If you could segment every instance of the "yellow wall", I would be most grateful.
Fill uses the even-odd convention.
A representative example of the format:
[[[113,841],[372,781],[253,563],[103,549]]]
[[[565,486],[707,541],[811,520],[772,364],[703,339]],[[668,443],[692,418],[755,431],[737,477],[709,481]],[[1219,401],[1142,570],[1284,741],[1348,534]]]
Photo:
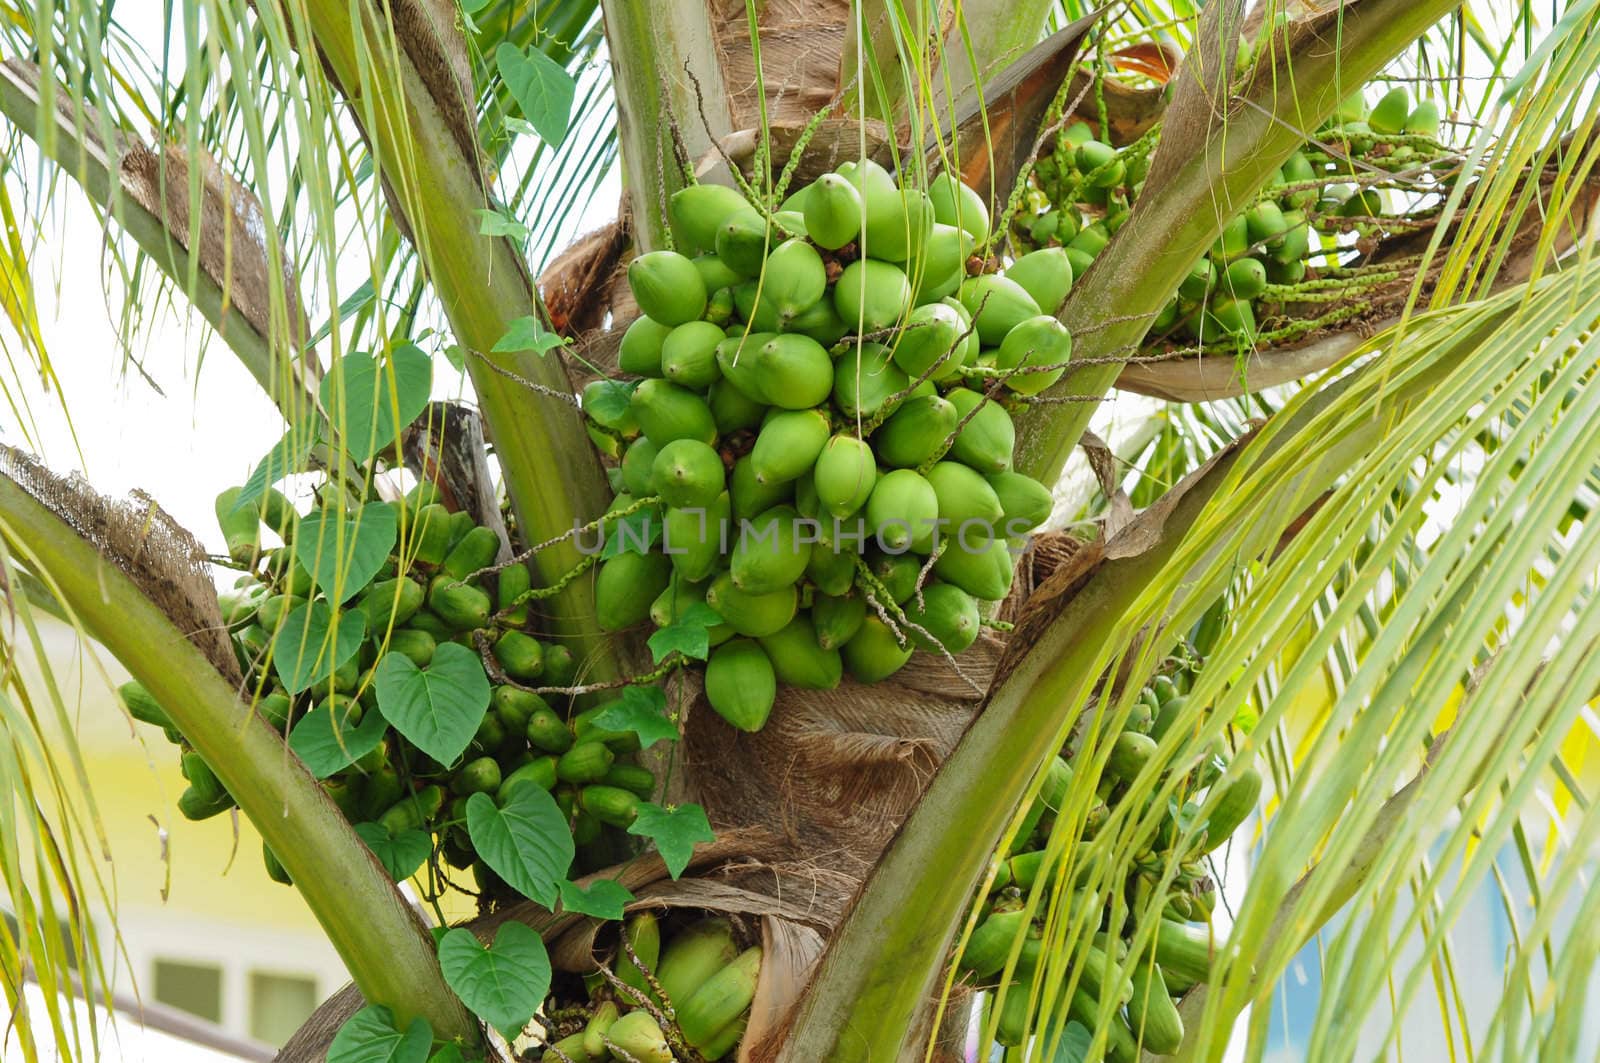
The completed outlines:
[[[130,959],[117,976],[117,989],[131,989],[130,974],[147,996],[151,993],[152,967],[158,958],[218,966],[223,969],[222,1025],[241,1036],[251,1034],[251,972],[314,978],[318,1000],[330,994],[347,980],[345,969],[297,892],[268,879],[262,866],[260,837],[244,817],[225,814],[197,824],[183,818],[175,807],[184,786],[176,751],[158,728],[130,722],[115,697],[114,687],[128,676],[104,650],[97,651],[98,663],[86,660],[74,631],[64,625],[41,619],[41,639],[74,726],[112,858],[101,870],[114,889],[114,920]],[[110,950],[110,912],[96,915],[104,952]],[[37,675],[36,663],[24,658],[23,667]],[[43,687],[30,680],[29,687],[42,699]]]

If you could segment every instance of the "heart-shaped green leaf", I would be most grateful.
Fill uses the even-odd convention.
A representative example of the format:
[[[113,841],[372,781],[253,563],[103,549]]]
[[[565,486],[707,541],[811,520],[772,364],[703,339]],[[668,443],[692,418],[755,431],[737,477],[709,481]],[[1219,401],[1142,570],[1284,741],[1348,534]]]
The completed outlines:
[[[492,351],[498,353],[512,353],[530,350],[542,355],[550,350],[563,345],[565,341],[559,334],[546,330],[537,317],[526,316],[512,321],[505,334],[493,346]]]
[[[512,920],[501,925],[491,946],[485,949],[470,930],[457,928],[444,935],[439,944],[439,963],[447,983],[474,1014],[512,1040],[534,1015],[549,989],[552,973],[548,955],[540,936],[526,924]]]
[[[625,419],[630,412],[632,396],[638,382],[600,379],[583,389],[583,409],[592,419],[605,426],[614,426]]]
[[[626,904],[634,898],[631,892],[617,881],[610,879],[597,879],[586,888],[570,881],[564,881],[558,884],[563,912],[579,913],[610,920],[622,919]]]
[[[382,823],[368,822],[355,825],[355,831],[374,853],[396,882],[404,881],[417,872],[432,850],[430,837],[420,830],[409,829],[393,835]]]
[[[1063,1030],[1051,1063],[1084,1063],[1089,1057],[1093,1036],[1088,1028],[1073,1020]]]
[[[713,842],[714,836],[703,808],[696,803],[665,807],[643,801],[639,806],[636,820],[628,829],[629,833],[653,840],[672,878],[676,880],[688,864],[695,842]]]
[[[724,619],[704,602],[695,602],[689,606],[667,626],[659,629],[649,637],[647,644],[656,663],[663,661],[674,650],[691,659],[705,660],[709,651],[709,629],[722,623]]]
[[[374,674],[379,710],[400,733],[440,764],[453,764],[473,738],[487,711],[492,691],[482,664],[476,653],[456,643],[447,642],[437,646],[427,669],[421,669],[401,653],[385,653]]]
[[[326,1063],[424,1063],[428,1058],[433,1038],[431,1026],[422,1018],[415,1019],[403,1033],[396,1028],[392,1012],[386,1006],[368,1005],[350,1017],[336,1034],[326,1053]]]
[[[480,224],[479,235],[510,237],[520,243],[525,242],[529,237],[529,230],[520,221],[501,211],[481,208],[476,211]]]
[[[335,626],[332,609],[327,602],[319,599],[301,605],[286,615],[274,637],[272,647],[274,667],[288,694],[296,694],[327,678],[358,651],[366,632],[366,617],[359,610],[352,610],[341,613]]]
[[[468,835],[476,852],[498,876],[523,895],[551,909],[554,905],[558,884],[565,880],[574,855],[574,845],[568,822],[551,794],[535,784],[513,787],[502,809],[485,793],[472,794],[467,803]]]
[[[357,352],[342,357],[324,378],[319,389],[319,396],[341,445],[353,461],[364,462],[394,443],[400,429],[414,421],[425,409],[431,392],[431,357],[411,343],[396,346],[385,363],[366,352]]]
[[[607,560],[624,553],[646,554],[660,539],[664,525],[661,513],[653,507],[647,507],[625,517],[609,522],[606,528],[605,540],[600,553],[600,560]]]
[[[660,740],[676,741],[679,736],[676,726],[666,715],[667,707],[664,693],[660,687],[627,686],[623,688],[618,699],[601,708],[594,717],[594,723],[605,730],[636,733],[642,748],[647,749]]]
[[[315,511],[300,519],[294,542],[295,556],[301,566],[330,600],[345,602],[365,588],[385,562],[393,549],[397,538],[397,515],[394,507],[386,503],[370,503],[347,515],[324,511]]]
[[[340,698],[337,709],[332,711],[323,706],[315,708],[296,723],[289,734],[289,747],[301,759],[316,778],[323,779],[341,770],[373,749],[380,743],[388,725],[379,712],[368,712],[352,727],[347,720],[355,701]]]
[[[497,48],[495,55],[496,64],[502,78],[523,114],[552,149],[560,146],[567,133],[575,91],[575,84],[570,74],[552,59],[536,48],[530,48],[524,51],[507,42]]]

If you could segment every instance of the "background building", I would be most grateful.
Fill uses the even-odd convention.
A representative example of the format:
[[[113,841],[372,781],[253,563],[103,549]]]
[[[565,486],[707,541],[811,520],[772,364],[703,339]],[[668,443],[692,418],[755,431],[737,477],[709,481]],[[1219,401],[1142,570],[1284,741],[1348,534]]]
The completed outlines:
[[[224,815],[196,824],[179,815],[174,802],[185,786],[176,751],[157,729],[128,720],[113,691],[127,676],[103,651],[90,658],[76,632],[62,623],[41,620],[43,647],[70,711],[111,856],[100,868],[116,904],[114,928],[108,912],[94,915],[103,952],[119,954],[113,988],[128,996],[167,1005],[212,1023],[228,1035],[278,1045],[290,1035],[319,1002],[348,980],[345,968],[296,891],[271,881],[263,869],[260,837],[244,817]]]

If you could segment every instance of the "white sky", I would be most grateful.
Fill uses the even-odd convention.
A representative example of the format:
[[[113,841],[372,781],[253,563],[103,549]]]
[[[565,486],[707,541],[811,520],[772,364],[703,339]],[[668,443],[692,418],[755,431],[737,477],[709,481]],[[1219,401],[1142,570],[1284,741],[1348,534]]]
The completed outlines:
[[[41,328],[63,395],[48,391],[38,376],[24,376],[23,392],[38,428],[25,436],[10,409],[0,409],[0,440],[39,453],[55,471],[81,470],[100,491],[113,495],[142,487],[211,550],[223,548],[211,505],[218,491],[241,482],[285,429],[281,416],[229,348],[210,335],[209,324],[181,302],[156,312],[132,352],[155,385],[124,363],[116,316],[125,292],[103,269],[103,235],[87,200],[74,185],[66,183],[59,201],[61,210],[32,265]],[[434,367],[436,396],[455,396],[461,392],[461,378],[442,357]],[[578,224],[591,224],[612,214],[614,196],[596,199],[596,210]]]
[[[25,243],[34,224],[44,232],[31,264],[40,327],[62,389],[59,395],[17,361],[21,348],[8,320],[0,314],[0,353],[14,360],[0,367],[0,388],[22,390],[11,399],[25,401],[33,423],[21,424],[8,403],[0,401],[0,441],[38,453],[56,472],[82,471],[102,493],[118,495],[142,487],[214,553],[224,550],[213,512],[213,499],[224,487],[240,484],[284,430],[280,415],[229,348],[210,334],[210,326],[179,297],[150,313],[130,352],[154,383],[126,364],[116,320],[126,295],[92,206],[76,185],[30,150],[12,161],[6,180],[18,213],[37,208],[40,190],[58,182],[48,218],[20,218]],[[584,211],[573,214],[554,246],[563,248],[572,237],[614,219],[621,178],[613,166]],[[121,5],[117,19],[152,55],[160,55],[161,5]],[[461,397],[465,381],[444,358],[434,360],[435,397]],[[326,319],[328,305],[341,299],[312,289],[306,277],[302,293],[313,328]],[[365,256],[340,274],[355,276],[352,286],[367,277]],[[325,342],[319,348],[325,364],[330,346]],[[24,183],[34,196],[20,197]]]

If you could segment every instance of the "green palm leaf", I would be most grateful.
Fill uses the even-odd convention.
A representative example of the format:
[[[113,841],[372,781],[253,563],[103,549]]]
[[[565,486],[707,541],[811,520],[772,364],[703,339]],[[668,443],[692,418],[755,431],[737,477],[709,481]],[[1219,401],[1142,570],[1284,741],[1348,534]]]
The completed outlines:
[[[1585,237],[1562,262],[1599,156],[1595,0],[1500,9],[1364,0],[1315,13],[1316,27],[1252,79],[1228,84],[1179,73],[1148,192],[1064,313],[1093,369],[1076,373],[1027,416],[1020,465],[1049,475],[1060,470],[1178,276],[1286,153],[1368,74],[1432,87],[1455,113],[1463,179],[1440,189],[1442,221],[1424,260],[1439,281],[1406,319],[1315,381],[1224,402],[1154,408],[1120,440],[1106,484],[1065,485],[1074,529],[1122,509],[1119,486],[1145,515],[1069,595],[1034,602],[1004,679],[865,889],[797,1018],[788,1059],[895,1058],[954,974],[944,968],[994,848],[1015,831],[1044,759],[1072,741],[1075,773],[1046,850],[1059,875],[1025,900],[1045,928],[1044,962],[1028,1003],[1040,1037],[1017,1056],[1057,1060],[1087,1029],[1093,1053],[1106,1045],[1112,1013],[1068,1015],[1096,929],[1075,904],[1131,928],[1135,956],[1154,936],[1166,891],[1186,869],[1149,853],[1167,809],[1194,800],[1193,838],[1217,793],[1188,793],[1149,770],[1091,831],[1095,787],[1142,681],[1225,599],[1228,625],[1157,757],[1190,764],[1219,743],[1269,776],[1269,796],[1245,854],[1206,984],[1186,997],[1184,1059],[1218,1059],[1236,1035],[1260,1058],[1277,985],[1310,941],[1319,946],[1322,982],[1305,1054],[1323,1060],[1404,1049],[1402,1017],[1429,994],[1460,1051],[1555,1059],[1577,1055],[1600,901],[1584,880],[1599,825],[1580,754],[1600,679],[1597,496],[1600,273]],[[568,395],[560,359],[494,350],[511,322],[540,320],[531,279],[571,237],[620,168],[639,247],[666,243],[661,204],[735,121],[720,54],[748,48],[757,87],[783,83],[781,51],[763,31],[767,4],[715,15],[704,3],[492,0],[450,12],[450,25],[394,27],[371,14],[439,6],[193,1],[153,18],[86,0],[44,7],[0,0],[7,138],[0,277],[7,407],[20,428],[32,421],[18,382],[54,371],[30,313],[47,209],[65,185],[44,158],[86,187],[108,224],[125,347],[165,309],[193,303],[293,423],[312,411],[319,379],[345,356],[413,340],[432,354],[455,345],[488,424],[523,538],[538,542],[596,514],[610,496],[579,417],[521,382]],[[65,1003],[69,960],[102,991],[116,942],[99,942],[85,913],[107,893],[96,855],[103,842],[59,687],[42,655],[35,619],[71,581],[62,557],[1,555],[14,623],[0,632],[7,662],[29,653],[40,673],[0,670],[0,875],[25,933],[0,932],[0,969],[12,1007],[26,966],[45,989],[45,1016],[18,1025],[25,1059],[59,1046],[88,1059],[97,1049]],[[903,136],[891,147],[914,184],[930,163],[901,149],[949,137],[961,101],[1049,31],[1097,12],[1076,0],[973,0],[952,6],[861,0],[836,84],[803,87],[861,124],[886,117]],[[1193,55],[1231,54],[1231,26],[1257,27],[1239,3],[1136,0],[1101,13],[1084,62],[1103,73],[1154,36]],[[1515,930],[1493,1014],[1474,1014],[1455,941],[1473,896],[1492,888]],[[198,222],[220,188],[253,196],[259,285],[208,267]],[[502,76],[503,49],[571,76],[574,104],[559,145]],[[553,620],[609,679],[614,647],[596,638],[586,580],[550,603]],[[142,200],[109,147],[151,133],[163,201]],[[374,953],[340,897],[313,895],[341,945]],[[413,1003],[428,977],[389,976],[367,955],[366,983]],[[756,160],[775,142],[768,92],[754,93]],[[355,497],[366,487],[331,447],[318,458]],[[546,585],[571,567],[563,546],[536,558]],[[1511,260],[1533,263],[1526,284],[1491,286]],[[0,550],[27,543],[13,505]],[[514,237],[479,236],[485,209]],[[437,69],[417,60],[431,40],[444,57]]]

